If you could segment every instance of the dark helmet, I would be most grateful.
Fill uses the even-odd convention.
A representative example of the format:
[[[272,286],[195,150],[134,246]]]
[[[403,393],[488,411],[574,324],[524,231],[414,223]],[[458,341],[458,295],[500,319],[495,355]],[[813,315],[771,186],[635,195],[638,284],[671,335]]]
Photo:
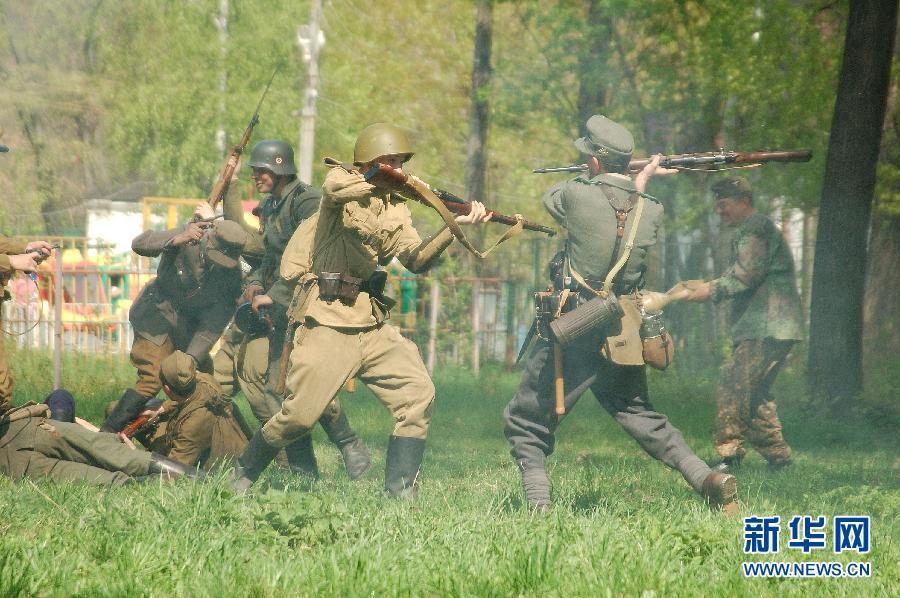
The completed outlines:
[[[290,144],[281,140],[261,140],[254,145],[252,149],[249,165],[252,168],[263,168],[271,171],[276,175],[295,175],[297,171],[294,161],[294,151]]]
[[[404,161],[409,160],[414,154],[411,143],[405,133],[398,127],[384,123],[375,123],[365,128],[358,136],[354,151],[354,163],[359,164],[368,163],[381,156],[406,154]]]

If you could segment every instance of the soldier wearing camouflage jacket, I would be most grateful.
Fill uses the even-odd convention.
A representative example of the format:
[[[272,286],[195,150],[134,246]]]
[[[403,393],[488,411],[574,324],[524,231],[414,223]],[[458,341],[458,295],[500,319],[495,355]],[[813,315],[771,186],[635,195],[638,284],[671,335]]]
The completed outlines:
[[[734,228],[731,266],[718,278],[695,290],[687,299],[693,301],[730,301],[730,330],[733,346],[732,354],[722,368],[716,395],[717,407],[714,436],[715,447],[723,462],[716,467],[724,472],[740,463],[746,452],[745,439],[775,468],[790,464],[791,449],[784,439],[774,400],[770,393],[770,388],[793,345],[804,337],[800,299],[796,288],[794,264],[790,249],[772,220],[754,210],[750,184],[742,178],[722,180],[713,187],[718,212],[724,225]]]

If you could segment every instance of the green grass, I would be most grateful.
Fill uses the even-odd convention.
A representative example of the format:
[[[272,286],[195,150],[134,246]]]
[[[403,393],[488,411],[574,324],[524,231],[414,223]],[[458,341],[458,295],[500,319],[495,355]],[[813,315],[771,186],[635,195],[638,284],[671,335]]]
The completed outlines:
[[[343,398],[350,420],[373,452],[374,467],[360,483],[348,482],[336,450],[315,431],[323,479],[314,485],[270,468],[253,496],[238,498],[226,491],[225,473],[197,485],[185,482],[103,489],[74,484],[0,480],[0,595],[300,596],[674,596],[895,596],[900,590],[899,484],[897,431],[864,420],[832,422],[792,392],[795,373],[785,372],[778,389],[786,436],[796,450],[796,464],[786,472],[770,473],[759,456],[750,454],[738,476],[743,515],[781,515],[783,546],[787,541],[787,519],[799,515],[871,515],[873,547],[869,555],[833,554],[830,548],[808,554],[784,547],[778,556],[744,556],[742,523],[708,511],[677,474],[650,459],[587,394],[559,430],[558,449],[549,464],[556,502],[548,516],[534,516],[523,507],[518,476],[502,434],[502,409],[514,391],[518,376],[487,367],[478,380],[463,371],[441,371],[436,378],[438,396],[418,501],[412,504],[386,499],[380,494],[390,417],[364,387]],[[715,460],[710,440],[714,376],[670,372],[650,378],[654,402],[683,432],[702,459]],[[746,560],[871,562],[873,574],[869,579],[744,579],[740,563]],[[80,412],[97,421],[105,400],[112,400],[132,377],[126,365],[111,363],[95,369],[86,363],[80,369],[93,393],[85,400],[76,387]],[[46,380],[20,372],[16,369],[19,397],[37,398],[46,391]]]

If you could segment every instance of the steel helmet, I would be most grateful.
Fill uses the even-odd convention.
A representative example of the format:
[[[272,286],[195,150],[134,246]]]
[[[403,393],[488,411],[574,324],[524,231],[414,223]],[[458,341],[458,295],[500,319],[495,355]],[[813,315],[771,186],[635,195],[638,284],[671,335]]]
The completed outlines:
[[[249,164],[250,168],[264,168],[269,170],[276,175],[295,175],[297,171],[294,161],[294,151],[290,144],[284,141],[278,140],[261,140],[254,145],[251,154],[251,158]]]
[[[354,163],[359,164],[368,163],[381,156],[406,154],[405,162],[415,154],[406,134],[398,127],[384,123],[375,123],[365,128],[358,136],[354,151]]]

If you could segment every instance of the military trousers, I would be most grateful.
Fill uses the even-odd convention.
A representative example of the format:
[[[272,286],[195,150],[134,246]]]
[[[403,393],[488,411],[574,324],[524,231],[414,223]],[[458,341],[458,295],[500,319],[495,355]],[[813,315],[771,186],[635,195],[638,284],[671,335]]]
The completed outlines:
[[[294,336],[286,387],[288,394],[278,413],[263,426],[262,435],[271,446],[283,447],[309,432],[347,380],[357,375],[389,411],[394,419],[393,436],[426,439],[435,393],[434,387],[415,344],[403,337],[394,326],[384,325],[368,329],[339,329],[317,325],[298,328]]]
[[[270,367],[270,343],[267,337],[248,337],[232,324],[225,332],[219,349],[213,359],[214,376],[227,396],[234,396],[240,389],[247,400],[254,415],[260,423],[264,423],[280,410],[281,400],[272,390],[276,381],[269,385],[268,374]]]
[[[568,415],[584,392],[590,390],[601,405],[648,454],[681,473],[691,487],[699,492],[704,480],[711,470],[687,445],[680,431],[671,424],[666,416],[656,411],[649,400],[645,369],[641,366],[618,366],[599,356],[597,340],[588,338],[569,345],[564,354],[565,404]],[[511,445],[511,454],[523,471],[530,468],[543,469],[545,460],[555,449],[555,430],[562,419],[555,411],[553,348],[549,342],[539,339],[528,356],[518,390],[504,411],[505,436]]]
[[[746,452],[744,445],[745,439],[765,458],[776,466],[791,459],[791,449],[784,439],[775,401],[769,390],[795,341],[768,339],[751,339],[737,342],[730,358],[722,367],[716,394],[717,408],[714,435],[715,449],[722,458],[742,458]]]
[[[148,475],[151,457],[149,452],[130,449],[119,441],[115,434],[90,431],[77,424],[47,420],[43,418],[25,418],[0,427],[0,472],[17,479],[22,477],[45,478],[60,481],[79,481],[99,485],[122,485],[133,476]]]
[[[133,387],[136,392],[148,400],[156,396],[162,388],[159,376],[160,372],[160,365],[163,359],[173,353],[176,349],[170,337],[168,337],[159,345],[135,333],[130,355],[131,362],[137,371],[137,381]]]

